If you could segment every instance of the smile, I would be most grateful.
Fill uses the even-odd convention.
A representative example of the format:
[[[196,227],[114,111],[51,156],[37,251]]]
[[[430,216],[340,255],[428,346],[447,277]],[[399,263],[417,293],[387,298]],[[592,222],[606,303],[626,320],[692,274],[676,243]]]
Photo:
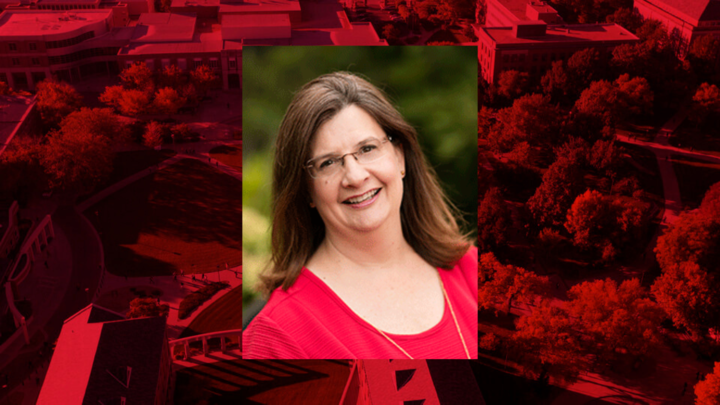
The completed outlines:
[[[380,191],[381,189],[379,188],[377,189],[371,190],[359,196],[350,198],[344,201],[343,200],[343,204],[358,204],[366,201],[371,199],[377,195]]]

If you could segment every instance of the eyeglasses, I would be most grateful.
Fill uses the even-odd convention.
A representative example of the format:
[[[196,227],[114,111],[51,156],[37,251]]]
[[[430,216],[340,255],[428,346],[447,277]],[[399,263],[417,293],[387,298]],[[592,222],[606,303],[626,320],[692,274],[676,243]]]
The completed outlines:
[[[372,139],[365,142],[360,146],[357,151],[335,156],[325,156],[307,161],[305,167],[313,179],[330,177],[338,173],[340,168],[344,166],[345,156],[352,155],[358,163],[365,164],[373,162],[381,158],[386,154],[388,149],[385,144],[392,141],[392,137],[388,136],[388,138],[382,140]]]

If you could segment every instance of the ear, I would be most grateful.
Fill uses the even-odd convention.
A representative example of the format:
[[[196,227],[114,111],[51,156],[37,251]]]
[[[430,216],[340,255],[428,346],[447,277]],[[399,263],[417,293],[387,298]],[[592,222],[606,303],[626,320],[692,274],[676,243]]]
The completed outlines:
[[[398,164],[401,172],[406,172],[405,167],[405,158],[403,146],[401,143],[396,144],[398,145],[394,145],[394,149]]]

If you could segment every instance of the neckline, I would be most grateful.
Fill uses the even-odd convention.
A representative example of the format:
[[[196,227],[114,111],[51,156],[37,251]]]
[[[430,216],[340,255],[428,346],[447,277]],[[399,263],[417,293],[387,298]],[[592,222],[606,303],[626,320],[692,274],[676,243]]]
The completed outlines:
[[[340,308],[350,316],[353,320],[374,333],[381,331],[393,339],[402,340],[414,340],[431,336],[437,334],[444,328],[448,321],[449,317],[448,300],[450,299],[449,294],[446,300],[443,295],[443,314],[441,318],[435,325],[424,331],[414,334],[396,334],[388,332],[376,327],[361,317],[346,304],[320,277],[316,275],[304,265],[300,275],[307,277],[309,281],[314,283],[325,292],[327,296],[337,303]],[[445,284],[443,277],[443,273],[441,269],[437,268],[441,283]]]

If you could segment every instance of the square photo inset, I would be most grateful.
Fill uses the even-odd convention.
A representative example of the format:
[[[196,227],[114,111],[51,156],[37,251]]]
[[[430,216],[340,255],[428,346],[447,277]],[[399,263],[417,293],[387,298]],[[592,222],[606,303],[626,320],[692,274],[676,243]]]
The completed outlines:
[[[477,49],[473,47],[245,47],[243,53],[244,176],[243,181],[243,359],[469,359],[477,357],[477,208]]]

